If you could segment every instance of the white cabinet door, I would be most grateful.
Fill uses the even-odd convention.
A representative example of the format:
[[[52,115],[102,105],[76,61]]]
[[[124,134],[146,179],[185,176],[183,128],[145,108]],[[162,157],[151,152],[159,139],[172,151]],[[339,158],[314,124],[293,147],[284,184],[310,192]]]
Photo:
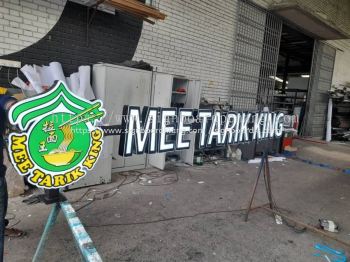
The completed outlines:
[[[157,107],[170,107],[171,103],[173,76],[168,74],[159,73],[155,73],[154,78],[153,92],[152,101],[152,106]],[[148,163],[152,166],[157,168],[163,170],[165,166],[166,154],[164,153],[158,153],[154,154],[150,154],[148,157]]]
[[[150,105],[150,96],[152,77],[152,72],[111,65],[106,67],[106,83],[105,106],[107,113],[107,119],[110,125],[118,125],[122,124],[122,117],[123,107],[126,105],[133,105],[142,107]],[[146,165],[146,154],[138,155],[134,155],[130,157],[124,157],[119,155],[119,148],[120,136],[115,136],[114,138],[112,155],[113,159],[112,164],[112,169],[132,167],[133,166],[141,167]]]

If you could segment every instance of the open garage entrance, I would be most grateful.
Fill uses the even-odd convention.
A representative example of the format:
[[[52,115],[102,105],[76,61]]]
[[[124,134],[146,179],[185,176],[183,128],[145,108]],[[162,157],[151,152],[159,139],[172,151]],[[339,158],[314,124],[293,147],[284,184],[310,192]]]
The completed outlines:
[[[293,114],[298,116],[300,124],[303,122],[307,99],[309,88],[311,70],[312,64],[314,44],[315,40],[292,27],[284,24],[282,28],[280,47],[277,70],[275,81],[274,109],[285,112],[285,114]]]

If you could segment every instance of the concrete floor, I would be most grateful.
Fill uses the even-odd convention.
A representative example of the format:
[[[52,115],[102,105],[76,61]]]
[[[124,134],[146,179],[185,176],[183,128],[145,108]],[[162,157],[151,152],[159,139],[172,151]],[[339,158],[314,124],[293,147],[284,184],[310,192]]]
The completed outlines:
[[[343,170],[346,169],[350,169],[350,142],[337,142],[325,143],[324,141],[312,140],[314,142],[298,139],[294,139],[293,145],[299,149],[297,152],[297,156],[303,159],[310,160],[316,163],[320,163],[329,165]]]
[[[151,184],[144,182],[136,182],[121,187],[117,194],[110,198],[95,202],[78,212],[104,261],[293,261],[327,261],[314,256],[313,244],[323,243],[338,249],[344,248],[338,243],[309,232],[297,233],[285,225],[277,225],[271,215],[262,210],[253,211],[248,222],[243,222],[242,212],[224,212],[198,215],[193,217],[178,218],[208,212],[240,209],[245,207],[257,172],[257,165],[238,161],[234,161],[188,168],[178,167],[168,172],[167,176],[154,179]],[[295,160],[271,163],[273,193],[278,206],[290,215],[306,223],[316,225],[319,218],[326,218],[338,222],[342,230],[334,235],[341,239],[350,243],[350,176],[334,171],[314,166]],[[5,261],[31,261],[48,215],[49,207],[42,204],[28,206],[22,203],[23,198],[18,197],[10,199],[9,216],[16,216],[11,222],[21,221],[16,227],[27,231],[28,235],[20,239],[7,239],[5,250]],[[58,222],[49,238],[43,261],[81,261],[63,216],[61,215]],[[266,203],[263,181],[260,182],[256,198],[255,205]],[[122,181],[122,176],[115,175],[113,184],[98,186],[99,190],[114,187]],[[81,189],[69,192],[65,195],[71,200],[76,199],[87,190]],[[168,177],[175,178],[177,173],[179,181],[170,185],[152,186],[173,181]],[[151,223],[143,223],[148,221],[161,220],[174,217],[178,219]],[[134,177],[130,172],[128,181],[133,181]],[[73,205],[77,208],[84,203]]]

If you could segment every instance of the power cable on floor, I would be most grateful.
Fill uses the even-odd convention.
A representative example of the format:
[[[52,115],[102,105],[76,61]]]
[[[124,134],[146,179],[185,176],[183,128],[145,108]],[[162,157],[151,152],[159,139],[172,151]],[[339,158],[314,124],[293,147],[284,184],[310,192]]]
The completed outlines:
[[[124,177],[121,183],[111,188],[104,190],[94,188],[90,188],[84,193],[76,200],[71,202],[73,203],[71,204],[89,201],[81,207],[76,208],[76,212],[77,212],[85,208],[95,202],[113,197],[121,187],[130,184],[137,182],[139,185],[146,186],[160,186],[169,185],[175,183],[179,181],[178,173],[174,170],[167,170],[174,172],[175,178],[171,176],[171,173],[162,171],[154,171],[147,173],[142,172],[133,170],[135,171],[124,173],[120,173],[119,175]],[[198,216],[203,215],[234,212],[242,212],[247,209],[238,209],[236,210],[230,210],[212,211],[197,213],[193,215],[173,217],[169,218],[149,221],[129,223],[116,223],[112,224],[92,225],[86,227],[119,226],[138,225],[156,223],[195,217]],[[302,233],[306,231],[306,228],[298,228],[296,224],[292,224],[284,218],[285,225],[291,228],[297,233]],[[277,205],[274,197],[270,189],[272,201],[272,205],[275,210],[281,213],[281,209]],[[163,182],[156,184],[152,182],[156,180],[162,178]],[[265,175],[264,178],[265,187],[268,189],[269,185],[266,180]],[[126,182],[129,177],[135,177],[132,181]],[[142,176],[147,176],[143,178]],[[86,198],[86,200],[82,199]]]
[[[226,213],[234,213],[238,212],[240,213],[234,215],[241,215],[243,211],[244,212],[248,209],[243,208],[245,209],[222,210],[218,210],[202,212],[196,213],[192,215],[179,216],[161,219],[146,221],[137,222],[125,223],[111,223],[107,224],[91,225],[85,225],[85,227],[96,228],[102,227],[121,226],[141,225],[158,223],[162,222],[166,222],[176,220],[184,219],[189,218],[193,218],[199,216],[215,214]],[[258,209],[266,205],[267,204],[263,204],[265,205],[258,206],[251,209],[252,210]]]
[[[84,202],[88,202],[84,205],[76,208],[76,212],[77,212],[86,207],[90,205],[94,202],[110,198],[114,196],[122,186],[123,186],[137,182],[143,186],[160,186],[169,185],[178,182],[179,178],[177,173],[175,170],[171,170],[175,173],[175,178],[171,176],[171,174],[165,172],[159,171],[155,171],[147,173],[137,171],[133,171],[126,173],[128,174],[120,173],[119,175],[124,177],[121,183],[111,188],[105,190],[101,190],[96,188],[90,188],[83,193],[78,199],[71,202],[73,204]],[[157,185],[152,182],[157,179],[162,179],[163,181]],[[126,183],[129,177],[134,177],[136,178]],[[149,178],[141,179],[143,175],[151,177]],[[146,181],[146,183],[142,182]]]
[[[15,223],[14,221],[12,225],[10,225],[10,224],[5,227],[9,229],[10,229],[19,224],[21,221],[20,219],[16,219],[16,215],[12,213],[7,213],[6,216],[6,218],[9,222],[13,220],[17,220]]]

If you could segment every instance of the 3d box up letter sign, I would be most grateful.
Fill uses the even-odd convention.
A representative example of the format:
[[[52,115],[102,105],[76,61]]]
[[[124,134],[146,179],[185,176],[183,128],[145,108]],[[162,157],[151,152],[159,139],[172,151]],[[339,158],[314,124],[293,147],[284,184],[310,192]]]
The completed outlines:
[[[146,153],[150,154],[169,151],[189,149],[191,142],[189,138],[190,133],[198,134],[198,148],[204,148],[226,145],[243,143],[258,140],[277,138],[282,136],[284,114],[280,112],[224,112],[215,110],[197,109],[187,109],[148,107],[141,108],[137,106],[125,106],[123,116],[122,133],[119,151],[119,155],[128,156]]]

